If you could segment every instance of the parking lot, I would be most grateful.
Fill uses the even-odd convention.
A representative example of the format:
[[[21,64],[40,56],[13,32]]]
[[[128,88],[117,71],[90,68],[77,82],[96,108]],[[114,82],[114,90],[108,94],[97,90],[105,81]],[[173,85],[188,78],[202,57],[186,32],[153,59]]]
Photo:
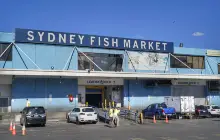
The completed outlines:
[[[23,139],[27,139],[31,138],[32,140],[39,139],[44,140],[51,139],[58,140],[63,139],[86,140],[119,140],[117,139],[126,140],[198,140],[205,139],[216,140],[220,139],[220,118],[211,118],[209,119],[204,119],[182,120],[172,120],[167,124],[162,120],[157,122],[156,124],[152,123],[152,120],[146,120],[143,125],[135,124],[129,121],[125,120],[121,120],[120,126],[116,128],[109,128],[105,123],[101,122],[94,124],[87,124],[77,125],[73,123],[59,122],[48,122],[46,127],[30,127],[26,128],[26,135],[22,137],[21,132],[22,128],[18,124],[16,127],[16,136],[12,136],[11,132],[8,130],[10,125],[4,124],[0,124],[0,135],[2,140],[6,140],[14,139],[18,140]]]

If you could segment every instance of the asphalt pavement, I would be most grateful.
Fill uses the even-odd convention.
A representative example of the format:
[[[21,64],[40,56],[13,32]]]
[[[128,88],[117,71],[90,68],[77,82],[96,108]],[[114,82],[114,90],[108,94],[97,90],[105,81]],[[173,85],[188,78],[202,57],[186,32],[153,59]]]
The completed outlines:
[[[16,125],[16,132],[17,132],[16,136],[12,136],[11,132],[8,130],[10,125],[6,124],[0,124],[0,136],[1,140],[22,140],[26,139],[30,140],[59,140],[63,139],[72,140],[207,140],[220,140],[220,119],[216,118],[211,119],[206,119],[184,120],[171,120],[168,124],[163,121],[157,121],[157,124],[152,123],[152,120],[146,120],[143,125],[136,125],[130,122],[131,121],[121,120],[119,127],[115,128],[110,127],[106,124],[102,122],[95,124],[87,124],[77,125],[73,123],[69,124],[65,122],[50,122],[44,127],[37,127],[35,126],[26,128],[26,136],[21,136],[21,126]]]

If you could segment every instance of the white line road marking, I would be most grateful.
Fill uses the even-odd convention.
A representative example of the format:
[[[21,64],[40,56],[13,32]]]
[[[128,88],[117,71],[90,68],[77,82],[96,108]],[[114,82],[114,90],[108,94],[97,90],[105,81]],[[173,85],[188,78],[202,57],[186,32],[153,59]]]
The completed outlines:
[[[203,137],[195,136],[187,136],[189,137],[202,140],[205,139],[209,139],[207,137]]]

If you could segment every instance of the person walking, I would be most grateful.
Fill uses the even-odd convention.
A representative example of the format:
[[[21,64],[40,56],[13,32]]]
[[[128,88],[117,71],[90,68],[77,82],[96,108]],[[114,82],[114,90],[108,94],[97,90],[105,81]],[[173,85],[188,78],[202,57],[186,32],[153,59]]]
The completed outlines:
[[[26,100],[26,107],[30,107],[31,104],[29,100],[27,98]]]
[[[116,126],[119,126],[119,117],[118,116],[120,112],[119,107],[118,110],[115,106],[113,116],[113,122],[117,121],[116,122]]]

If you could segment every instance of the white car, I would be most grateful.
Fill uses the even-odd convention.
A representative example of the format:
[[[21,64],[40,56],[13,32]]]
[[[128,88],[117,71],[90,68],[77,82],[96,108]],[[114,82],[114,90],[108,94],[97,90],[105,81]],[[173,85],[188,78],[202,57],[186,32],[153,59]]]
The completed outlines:
[[[78,107],[76,108],[75,108],[67,114],[67,121],[68,123],[72,122],[76,122],[77,124],[84,123],[92,123],[96,124],[98,121],[98,116],[94,109],[91,107]]]
[[[206,106],[210,115],[210,116],[215,117],[220,117],[220,107],[216,105],[208,105]]]

